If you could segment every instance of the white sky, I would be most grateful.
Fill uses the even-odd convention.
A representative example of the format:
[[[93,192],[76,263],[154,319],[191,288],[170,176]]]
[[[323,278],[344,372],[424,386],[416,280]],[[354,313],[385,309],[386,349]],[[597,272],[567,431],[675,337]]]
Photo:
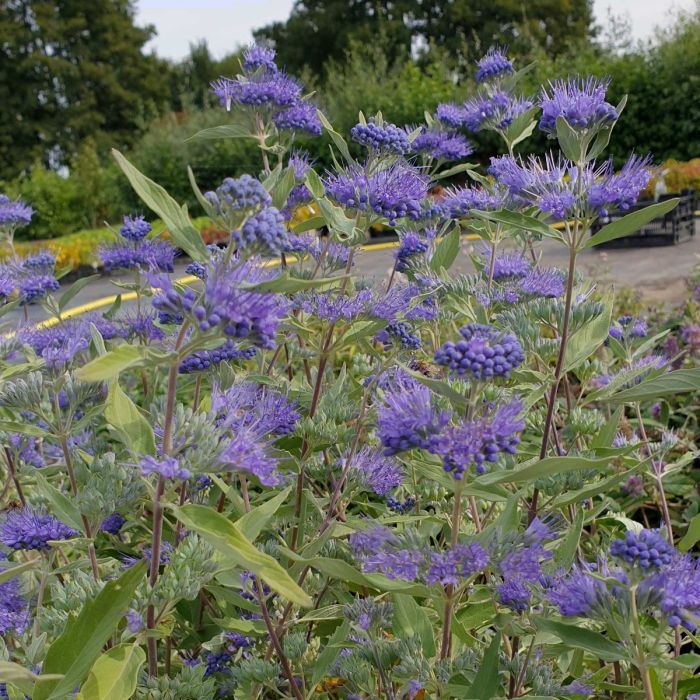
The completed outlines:
[[[138,0],[138,24],[154,24],[158,33],[150,45],[161,56],[174,59],[184,58],[189,52],[189,44],[200,39],[206,39],[213,55],[218,58],[232,51],[239,45],[249,43],[252,39],[252,30],[276,20],[285,20],[288,16],[295,0]],[[695,0],[594,0],[596,19],[602,23],[607,17],[609,7],[615,15],[626,14],[631,21],[634,39],[643,39],[649,36],[657,25],[665,26],[672,14],[672,9],[692,9]]]

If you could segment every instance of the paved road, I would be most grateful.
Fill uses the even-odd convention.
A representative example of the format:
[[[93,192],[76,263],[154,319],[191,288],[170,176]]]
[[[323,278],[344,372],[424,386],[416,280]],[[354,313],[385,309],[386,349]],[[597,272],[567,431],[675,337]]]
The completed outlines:
[[[617,288],[627,287],[636,288],[649,303],[679,303],[687,297],[686,279],[695,265],[700,264],[700,221],[696,221],[696,237],[675,246],[663,246],[610,249],[604,251],[588,250],[579,255],[579,269],[602,285],[613,285]],[[387,277],[393,264],[394,250],[362,251],[357,257],[356,273],[379,279]],[[112,283],[112,279],[121,279],[100,276],[83,289],[70,303],[69,309],[109,295],[119,294],[121,290]],[[543,264],[564,269],[567,264],[567,253],[563,246],[552,241],[545,241],[537,245],[541,252]],[[473,268],[468,256],[469,251],[480,245],[479,241],[470,241],[465,239],[455,269],[460,272],[471,272]],[[41,307],[33,306],[29,311],[30,318],[39,321],[45,316]],[[183,275],[186,262],[176,265],[176,274]],[[19,320],[21,312],[13,312],[10,318]]]

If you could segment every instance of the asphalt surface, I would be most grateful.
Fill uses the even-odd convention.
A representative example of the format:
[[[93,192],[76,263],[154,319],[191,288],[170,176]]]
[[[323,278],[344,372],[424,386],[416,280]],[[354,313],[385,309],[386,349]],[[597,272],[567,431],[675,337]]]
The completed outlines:
[[[700,264],[700,220],[696,220],[696,235],[691,239],[672,246],[654,246],[596,250],[587,250],[580,254],[576,267],[602,287],[613,286],[617,289],[628,287],[637,290],[645,301],[652,305],[681,303],[688,295],[686,280],[694,267]],[[364,250],[357,255],[355,273],[377,280],[388,278],[394,261],[394,249],[382,250]],[[133,281],[133,276],[112,276],[100,275],[79,292],[68,305],[69,309],[124,291],[114,284],[112,280]],[[542,257],[542,264],[565,269],[569,260],[567,250],[558,242],[547,240],[535,245],[536,250]],[[474,271],[468,255],[482,244],[478,241],[463,239],[462,249],[452,270],[463,273]],[[29,311],[30,320],[39,321],[47,316],[41,306],[30,306]],[[16,309],[6,317],[12,325],[22,318],[23,312]],[[183,276],[187,261],[181,261],[176,266],[176,276]]]

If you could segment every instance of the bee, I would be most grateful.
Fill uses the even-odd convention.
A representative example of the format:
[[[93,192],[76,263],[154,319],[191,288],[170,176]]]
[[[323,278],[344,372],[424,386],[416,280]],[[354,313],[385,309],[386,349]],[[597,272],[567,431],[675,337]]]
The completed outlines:
[[[335,690],[344,686],[345,682],[344,680],[338,677],[328,677],[317,684],[315,688],[315,692],[319,693],[324,692],[331,692]]]
[[[429,362],[421,360],[414,360],[410,365],[411,369],[423,375],[428,378],[439,378],[443,375],[441,368]]]

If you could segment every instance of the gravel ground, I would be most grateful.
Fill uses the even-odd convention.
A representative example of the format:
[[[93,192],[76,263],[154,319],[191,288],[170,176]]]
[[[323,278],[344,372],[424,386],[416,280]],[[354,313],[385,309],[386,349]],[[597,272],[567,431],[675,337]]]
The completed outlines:
[[[601,251],[591,250],[584,251],[579,258],[578,267],[591,278],[606,286],[635,288],[649,304],[676,304],[682,302],[688,295],[685,281],[694,266],[700,262],[700,234],[675,246],[631,247]],[[379,280],[388,277],[393,263],[393,250],[362,251],[357,258],[356,273]],[[113,284],[109,276],[100,276],[90,283],[70,302],[69,309],[103,297],[118,294],[121,290]],[[567,253],[563,246],[552,241],[545,241],[537,245],[537,251],[541,252],[543,264],[564,269],[567,265]],[[472,266],[467,253],[480,243],[464,239],[462,246],[462,251],[453,268],[460,272],[471,272]],[[34,306],[29,309],[29,319],[40,321],[45,315],[41,307]],[[14,311],[9,316],[10,325],[21,319],[22,311]],[[178,274],[184,274],[185,262],[176,265]],[[696,223],[696,235],[700,227],[700,219]]]

